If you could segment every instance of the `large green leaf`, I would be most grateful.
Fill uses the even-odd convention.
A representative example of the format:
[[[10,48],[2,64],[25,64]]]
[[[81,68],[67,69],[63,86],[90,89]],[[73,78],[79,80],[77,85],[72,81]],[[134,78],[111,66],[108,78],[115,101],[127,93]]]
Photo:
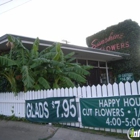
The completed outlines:
[[[86,82],[85,78],[84,78],[80,75],[74,72],[65,72],[65,73],[69,78],[81,83],[85,83]]]
[[[59,63],[59,61],[51,60],[50,63],[50,65],[56,67],[56,66],[59,67],[64,67],[66,65],[64,63],[60,61]]]
[[[75,53],[76,52],[72,52],[64,56],[65,59],[70,59]]]
[[[30,66],[30,68],[34,68],[40,66],[41,66],[42,63],[49,64],[50,62],[50,60],[43,58],[36,58],[38,59],[33,59],[33,61],[31,62],[33,62]]]
[[[43,58],[51,59],[55,57],[56,53],[57,52],[48,52],[46,53],[41,55],[40,57]]]
[[[63,76],[60,78],[61,83],[62,81],[61,86],[66,87],[74,87],[74,83],[72,82],[70,78]]]
[[[25,53],[24,49],[20,49],[20,52],[18,54],[20,55],[17,57],[17,61],[20,66],[22,66],[28,63],[29,59],[28,61],[27,53]]]
[[[90,74],[89,71],[85,70],[88,69],[90,68],[90,69],[94,67],[86,67],[82,68],[84,67],[77,64],[73,64],[69,63],[68,62],[67,67],[64,68],[64,71],[69,72],[74,72],[81,75],[89,75]]]
[[[12,70],[8,71],[10,72],[1,73],[8,81],[10,83],[11,89],[14,93],[17,93],[17,84],[15,78],[14,79],[14,74]]]
[[[61,49],[61,44],[60,43],[56,43],[56,47],[55,45],[56,49],[56,54],[53,59],[54,60],[59,61],[63,61],[64,59],[64,55]]]
[[[51,46],[49,47],[48,47],[40,52],[39,55],[39,56],[43,56],[41,55],[51,52],[56,52],[56,50],[55,46]]]
[[[29,50],[23,45],[21,40],[19,39],[21,38],[16,37],[18,38],[16,38],[12,36],[11,37],[12,39],[9,40],[10,43],[11,41],[14,45],[13,49],[15,49],[13,50],[20,53],[21,49],[22,49],[26,52],[24,53],[29,53]],[[10,35],[8,36],[10,37]]]
[[[32,75],[30,71],[29,73],[29,69],[28,66],[24,65],[21,69],[22,75],[22,80],[24,84],[25,87],[27,87],[27,89],[30,88],[28,89],[33,88],[34,84],[34,80],[32,76],[30,75]]]
[[[89,70],[93,68],[95,66],[87,65],[82,65],[82,68],[86,70]]]
[[[78,65],[74,67],[76,73],[80,74],[81,75],[89,75],[90,74],[89,71],[86,70],[81,67],[81,66]]]
[[[8,34],[8,38],[7,36],[9,42],[15,42],[15,38],[13,36],[9,35]]]
[[[66,61],[69,62],[69,63],[75,61],[77,59],[74,57],[71,58]]]
[[[10,59],[4,56],[0,56],[0,65],[6,66],[10,66],[17,65],[16,61]]]
[[[31,58],[38,58],[38,54],[39,44],[39,38],[37,38],[34,42],[33,46],[31,50]]]
[[[56,88],[60,88],[59,84],[57,83],[53,83],[53,88],[58,89]]]
[[[40,84],[41,85],[45,88],[43,89],[50,89],[50,87],[49,83],[45,78],[41,77],[39,77],[38,81]]]

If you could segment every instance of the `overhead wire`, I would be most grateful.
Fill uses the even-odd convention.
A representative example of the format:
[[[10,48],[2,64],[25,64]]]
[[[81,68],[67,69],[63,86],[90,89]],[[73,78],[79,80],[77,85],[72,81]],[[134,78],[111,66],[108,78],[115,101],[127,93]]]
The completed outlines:
[[[0,5],[1,6],[10,2],[14,0],[10,0],[1,4]]]
[[[14,9],[23,5],[29,2],[30,1],[32,0],[29,0],[19,5],[5,11],[1,13],[0,14],[0,15]],[[0,5],[1,6],[9,2],[14,1],[12,0],[7,2],[6,2]]]

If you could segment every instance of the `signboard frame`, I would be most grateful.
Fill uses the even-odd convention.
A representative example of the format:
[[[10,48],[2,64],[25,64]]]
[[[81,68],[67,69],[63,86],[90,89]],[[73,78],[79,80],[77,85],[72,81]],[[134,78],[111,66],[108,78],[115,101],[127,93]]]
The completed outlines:
[[[77,122],[78,120],[77,108],[76,103],[76,99],[73,95],[73,97],[54,97],[42,99],[28,100],[25,101],[25,118],[30,121],[35,122],[47,123],[54,122]]]
[[[82,124],[83,126],[94,127],[104,128],[127,129],[131,127],[138,128],[140,128],[140,95],[130,95],[126,96],[113,96],[109,97],[91,98],[81,98],[80,100],[81,116]]]
[[[120,82],[126,82],[127,81],[132,82],[134,79],[134,74],[132,73],[122,73],[124,74],[119,74],[117,78],[117,81]]]

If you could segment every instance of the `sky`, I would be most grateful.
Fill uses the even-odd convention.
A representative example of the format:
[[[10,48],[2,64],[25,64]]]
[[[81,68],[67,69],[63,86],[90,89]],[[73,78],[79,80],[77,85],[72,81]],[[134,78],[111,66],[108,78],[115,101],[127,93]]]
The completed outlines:
[[[63,42],[63,40],[67,40],[70,44],[82,46],[87,48],[86,41],[86,37],[87,37],[107,28],[108,27],[119,23],[127,19],[131,19],[136,22],[140,25],[140,7],[139,0],[0,0],[0,36],[3,36],[5,34],[13,34],[18,35],[35,38],[38,37],[41,39],[48,40],[56,42]],[[8,2],[4,4],[4,2]]]

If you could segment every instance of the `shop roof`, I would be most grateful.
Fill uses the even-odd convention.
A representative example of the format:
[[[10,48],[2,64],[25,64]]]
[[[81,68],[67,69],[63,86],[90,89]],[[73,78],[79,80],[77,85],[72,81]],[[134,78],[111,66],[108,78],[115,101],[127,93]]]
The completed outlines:
[[[109,61],[114,61],[119,60],[125,58],[123,57],[129,55],[130,54],[120,53],[121,52],[108,51],[86,47],[74,45],[61,43],[62,47],[61,47],[64,53],[67,54],[71,52],[75,52],[75,57],[79,59],[93,60],[104,61],[108,62]],[[36,38],[24,37],[26,36],[21,36],[10,34],[11,35],[15,37],[19,37],[22,41],[22,42],[25,46],[26,47],[29,49],[31,48],[33,43],[35,39]],[[8,40],[7,38],[8,34],[6,34],[1,37],[0,38],[0,51],[8,51],[9,49],[6,45],[6,44]],[[56,42],[51,41],[43,40],[40,39],[40,44],[39,49],[42,50],[49,46],[50,46]]]

